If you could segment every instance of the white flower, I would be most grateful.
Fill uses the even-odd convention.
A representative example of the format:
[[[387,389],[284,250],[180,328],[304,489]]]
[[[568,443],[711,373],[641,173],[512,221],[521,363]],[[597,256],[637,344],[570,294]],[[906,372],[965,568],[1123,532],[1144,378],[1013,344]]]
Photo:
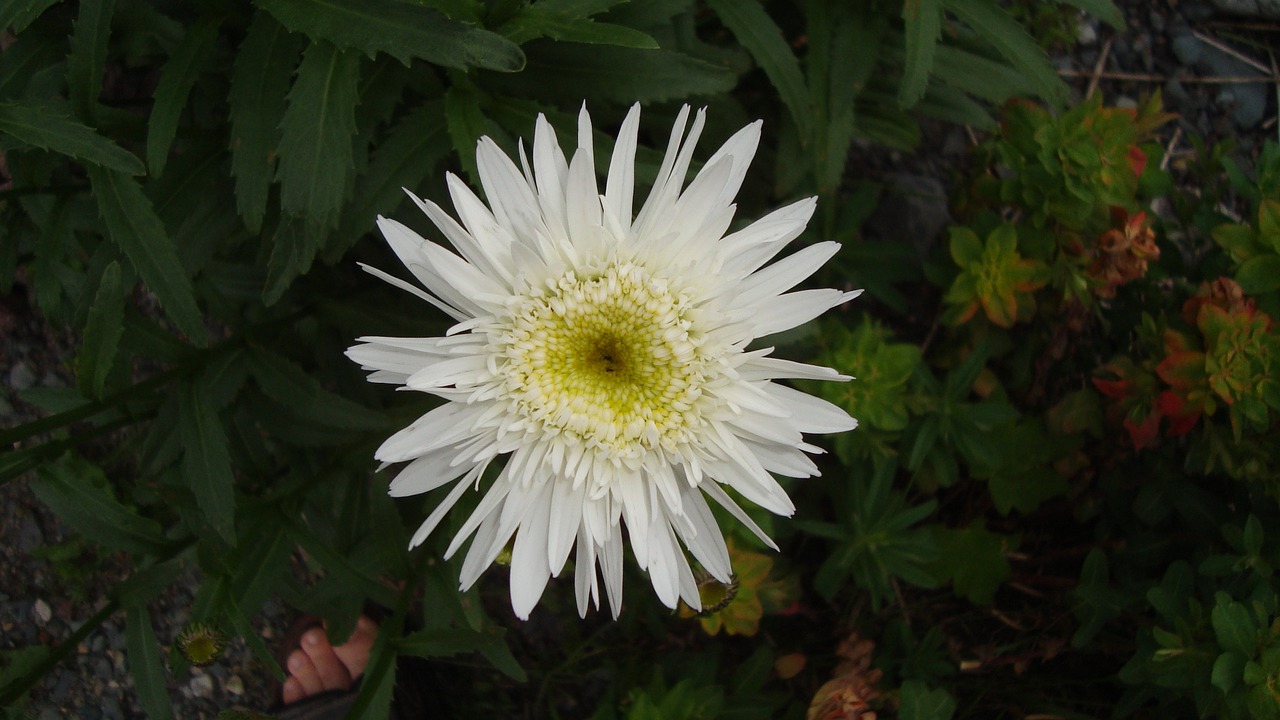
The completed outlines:
[[[772,348],[746,349],[758,339],[799,325],[860,294],[829,289],[788,292],[836,253],[836,242],[818,242],[762,268],[803,230],[816,205],[813,198],[790,204],[727,236],[736,195],[759,140],[760,122],[744,127],[709,159],[688,187],[682,187],[705,116],[699,110],[685,138],[690,109],[681,109],[650,196],[633,217],[634,172],[639,106],[626,115],[612,157],[603,195],[597,188],[589,115],[581,111],[576,151],[567,160],[548,122],[538,118],[531,161],[521,144],[519,168],[487,136],[478,143],[477,162],[488,208],[454,175],[446,179],[461,225],[430,200],[414,199],[458,253],[427,241],[397,221],[379,217],[378,226],[403,263],[429,292],[370,267],[364,269],[434,305],[457,321],[444,338],[363,337],[347,354],[371,373],[369,379],[435,395],[446,402],[387,440],[375,454],[385,464],[410,461],[390,484],[390,495],[403,497],[453,485],[412,538],[411,547],[421,544],[468,489],[481,487],[485,470],[498,457],[507,461],[444,554],[448,559],[474,533],[459,579],[465,591],[512,540],[510,587],[515,615],[527,619],[551,576],[559,576],[573,547],[579,614],[600,603],[597,564],[615,618],[621,606],[624,525],[633,551],[664,605],[701,607],[693,575],[681,543],[715,579],[728,583],[732,572],[725,542],[706,500],[709,496],[771,546],[776,547],[721,486],[776,514],[791,515],[795,507],[771,474],[806,478],[820,473],[806,453],[822,453],[801,435],[851,430],[858,423],[836,406],[777,383],[776,378],[849,380],[833,370],[769,357]]]

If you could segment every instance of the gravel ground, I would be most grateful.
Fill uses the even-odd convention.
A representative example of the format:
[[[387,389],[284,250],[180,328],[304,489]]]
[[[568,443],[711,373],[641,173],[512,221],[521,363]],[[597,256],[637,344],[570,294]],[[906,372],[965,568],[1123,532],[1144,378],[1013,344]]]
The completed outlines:
[[[1163,90],[1169,110],[1179,113],[1178,128],[1212,139],[1235,136],[1246,159],[1276,132],[1275,81],[1239,83],[1205,82],[1209,78],[1235,78],[1273,75],[1267,52],[1240,40],[1274,41],[1280,25],[1271,19],[1224,14],[1210,2],[1191,0],[1122,3],[1130,26],[1122,35],[1093,23],[1081,27],[1079,45],[1058,61],[1080,96],[1093,85],[1113,105],[1132,102],[1156,89]],[[102,606],[104,590],[128,574],[124,557],[91,548],[75,537],[36,499],[23,479],[0,487],[0,653],[29,646],[59,643]],[[124,614],[117,613],[35,688],[25,709],[26,716],[43,720],[62,718],[142,718],[125,658]],[[0,297],[0,426],[11,427],[41,416],[38,409],[20,399],[35,389],[64,387],[72,381],[73,337],[42,324],[30,309],[31,288],[20,277],[10,295]],[[222,661],[170,685],[176,718],[212,718],[228,707],[265,708],[271,703],[272,683],[240,641],[230,645]],[[917,157],[886,156],[867,164],[871,173],[907,190],[901,198],[937,197],[921,206],[883,207],[879,221],[905,222],[904,217],[940,230],[946,219],[944,169],[960,157],[968,138],[962,129],[942,130],[939,144],[926,143]],[[180,582],[149,608],[160,641],[170,643],[181,628],[200,579],[197,570],[188,567]],[[288,610],[271,601],[255,622],[270,647],[280,640],[291,616]],[[1190,147],[1171,129],[1170,146],[1176,155]],[[1243,7],[1251,4],[1218,0],[1222,7]],[[1220,48],[1228,42],[1246,60]],[[906,236],[922,236],[918,228]]]

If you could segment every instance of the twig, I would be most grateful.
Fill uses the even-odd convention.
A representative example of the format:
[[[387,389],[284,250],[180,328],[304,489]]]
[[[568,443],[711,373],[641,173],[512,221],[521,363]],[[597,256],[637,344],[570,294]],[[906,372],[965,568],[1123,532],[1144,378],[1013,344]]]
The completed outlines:
[[[1104,66],[1108,58],[1114,37],[1109,37],[1100,52],[1098,59],[1094,65],[1093,72],[1085,93],[1085,99],[1091,98],[1097,88],[1099,80],[1103,72]]]
[[[1268,55],[1273,75],[1276,81],[1275,87],[1277,100],[1277,103],[1280,103],[1280,69],[1278,69],[1274,53],[1269,50]]]
[[[1257,61],[1250,58],[1235,50],[1226,44],[1198,31],[1192,31],[1193,36],[1205,43],[1243,62],[1265,74],[1269,72],[1268,68]]]
[[[1167,170],[1169,164],[1175,148],[1180,138],[1182,131],[1181,126],[1176,126],[1173,134],[1169,142],[1166,147],[1160,166],[1161,171]]]
[[[1245,84],[1274,82],[1277,78],[1269,76],[1236,76],[1214,77],[1180,77],[1176,79],[1180,82],[1187,84]],[[1115,71],[1100,73],[1096,77],[1100,79],[1111,80],[1149,82],[1166,82],[1170,78],[1164,75]],[[1057,71],[1061,75],[1067,77],[1095,77],[1094,73],[1076,70],[1066,69]]]

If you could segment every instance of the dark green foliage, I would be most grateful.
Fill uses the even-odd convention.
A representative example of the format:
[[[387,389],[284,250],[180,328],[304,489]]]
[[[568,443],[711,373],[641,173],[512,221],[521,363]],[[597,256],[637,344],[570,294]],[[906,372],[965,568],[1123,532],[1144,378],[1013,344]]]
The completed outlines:
[[[1024,22],[1026,4],[979,0],[840,1],[284,0],[200,5],[19,0],[0,2],[0,23],[15,34],[0,58],[0,142],[9,184],[0,193],[0,287],[27,285],[44,320],[77,332],[74,388],[33,388],[20,398],[48,416],[1,432],[0,483],[22,478],[75,535],[44,554],[67,568],[91,545],[132,568],[95,616],[62,645],[4,653],[0,702],[8,710],[111,613],[125,613],[128,664],[146,712],[171,717],[169,686],[190,671],[180,652],[159,646],[148,606],[192,564],[203,578],[189,617],[244,640],[268,674],[284,674],[254,623],[268,598],[326,617],[334,639],[350,631],[367,601],[388,610],[357,703],[367,718],[386,714],[399,655],[433,658],[468,677],[456,690],[477,717],[538,717],[801,719],[819,687],[846,706],[922,720],[1008,716],[1275,718],[1280,659],[1276,490],[1280,276],[1280,149],[1270,144],[1252,168],[1228,161],[1225,148],[1204,148],[1192,162],[1201,198],[1176,192],[1152,140],[1165,117],[1154,100],[1131,112],[1090,102],[1064,109],[1065,88]],[[374,228],[380,214],[427,229],[403,191],[448,205],[445,171],[476,180],[475,143],[486,135],[512,153],[542,113],[566,140],[584,100],[596,120],[596,157],[609,157],[613,129],[634,102],[646,103],[635,174],[644,186],[656,173],[670,117],[681,102],[712,105],[704,149],[755,116],[767,121],[756,169],[740,197],[739,219],[814,193],[821,209],[805,239],[844,242],[822,281],[829,287],[869,287],[868,298],[809,329],[777,338],[789,357],[832,366],[858,380],[805,386],[860,418],[860,429],[827,441],[822,478],[788,484],[797,519],[754,518],[780,541],[757,637],[708,640],[690,619],[658,609],[631,564],[623,619],[578,621],[563,577],[528,626],[506,616],[501,567],[465,595],[455,591],[460,559],[440,559],[474,499],[467,499],[423,549],[405,550],[427,501],[388,498],[371,454],[386,436],[433,408],[432,397],[370,388],[341,353],[360,334],[442,335],[448,321],[359,271],[358,262],[399,273]],[[881,190],[846,172],[855,142],[914,148],[925,116],[988,130],[952,203],[956,224],[931,258],[918,243],[862,237]],[[1123,20],[1108,0],[1070,0],[1049,8],[1069,19],[1078,7],[1115,26]],[[1170,217],[1145,212],[1156,195],[1169,195]],[[737,547],[757,549],[748,533],[726,521]],[[292,574],[292,558],[306,558],[309,583]]]

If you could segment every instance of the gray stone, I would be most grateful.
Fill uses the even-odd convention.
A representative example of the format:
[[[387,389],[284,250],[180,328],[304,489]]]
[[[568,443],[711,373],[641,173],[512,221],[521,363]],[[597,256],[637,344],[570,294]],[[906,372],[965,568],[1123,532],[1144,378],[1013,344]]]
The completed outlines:
[[[905,173],[890,173],[885,176],[885,188],[877,208],[868,223],[870,229],[882,238],[900,240],[913,246],[923,258],[930,253],[938,236],[951,220],[946,189],[940,181],[935,178]]]
[[[14,391],[22,391],[28,389],[34,385],[36,378],[34,371],[23,361],[18,361],[13,365],[8,374],[8,379],[9,387]]]
[[[39,524],[33,516],[25,514],[19,519],[16,546],[18,551],[22,553],[29,553],[44,544],[45,540]]]

